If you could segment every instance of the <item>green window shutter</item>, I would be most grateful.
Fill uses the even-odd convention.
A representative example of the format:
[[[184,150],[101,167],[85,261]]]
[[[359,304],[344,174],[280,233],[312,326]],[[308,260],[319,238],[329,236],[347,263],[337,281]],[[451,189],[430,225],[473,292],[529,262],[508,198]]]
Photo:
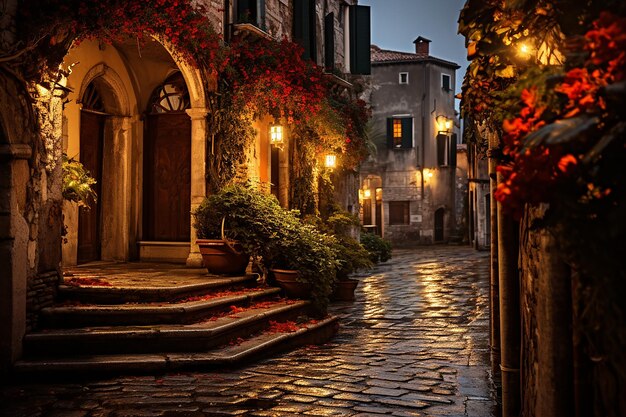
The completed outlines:
[[[457,145],[456,147],[457,139],[457,134],[452,134],[450,138],[450,156],[449,161],[450,161],[449,165],[453,167],[456,167],[457,163]]]
[[[388,147],[391,149],[395,148],[394,147],[393,128],[393,118],[387,118],[387,135]]]
[[[446,157],[445,153],[446,151],[446,147],[447,135],[443,134],[438,134],[436,138],[437,150],[437,165],[442,166],[446,165]]]
[[[334,13],[330,13],[325,16],[324,23],[324,55],[325,59],[324,64],[325,70],[331,72],[335,69],[335,38],[334,17]]]
[[[304,50],[303,55],[303,59],[309,59],[316,61],[317,50],[316,46],[317,40],[316,34],[315,11],[315,0],[294,0],[293,17],[293,40],[297,43],[302,46]]]
[[[413,118],[402,118],[402,148],[409,149],[413,147]]]
[[[371,67],[370,46],[371,42],[370,25],[370,6],[351,5],[349,9],[350,37],[350,66],[352,74],[358,74],[367,75],[371,74]]]

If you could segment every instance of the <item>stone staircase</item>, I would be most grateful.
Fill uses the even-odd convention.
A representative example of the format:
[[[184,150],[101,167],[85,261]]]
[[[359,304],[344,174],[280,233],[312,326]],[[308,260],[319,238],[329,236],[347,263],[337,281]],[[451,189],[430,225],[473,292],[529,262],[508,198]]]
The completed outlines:
[[[18,376],[38,375],[63,376],[74,374],[149,373],[227,367],[232,367],[299,346],[324,342],[335,334],[337,327],[336,318],[330,317],[313,321],[310,301],[281,299],[279,289],[259,285],[256,273],[237,277],[217,277],[198,271],[200,277],[192,282],[162,279],[166,274],[160,276],[160,285],[150,285],[150,278],[126,287],[123,280],[102,281],[108,285],[60,285],[57,305],[41,310],[40,329],[24,336],[24,357],[13,366]]]

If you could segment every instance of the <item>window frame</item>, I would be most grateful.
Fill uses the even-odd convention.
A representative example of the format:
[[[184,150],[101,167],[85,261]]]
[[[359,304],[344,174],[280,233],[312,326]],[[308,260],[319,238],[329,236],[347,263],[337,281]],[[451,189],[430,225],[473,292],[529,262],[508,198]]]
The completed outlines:
[[[400,85],[408,85],[409,83],[409,72],[400,72],[398,81]],[[403,75],[407,76],[406,77],[406,79],[404,83],[402,79]]]
[[[450,74],[441,73],[441,89],[444,91],[448,92],[452,91],[452,86],[451,84],[452,78]],[[446,88],[444,81],[445,78],[449,79],[448,80],[448,87]]]
[[[397,200],[395,201],[389,201],[388,205],[389,215],[389,226],[403,226],[410,225],[410,200]],[[398,220],[398,213],[397,209],[402,211],[402,221]]]

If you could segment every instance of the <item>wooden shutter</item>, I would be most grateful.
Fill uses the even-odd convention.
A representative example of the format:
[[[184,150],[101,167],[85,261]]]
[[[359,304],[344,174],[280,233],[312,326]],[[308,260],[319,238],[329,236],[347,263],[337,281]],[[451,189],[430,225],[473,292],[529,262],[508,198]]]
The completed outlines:
[[[437,164],[440,166],[446,165],[446,157],[445,153],[446,151],[446,147],[447,135],[443,134],[438,134],[436,138],[437,146]]]
[[[324,23],[324,44],[325,70],[331,72],[335,69],[335,38],[334,17],[334,13],[330,13],[325,16]]]
[[[388,147],[391,149],[395,148],[394,147],[393,128],[393,118],[387,118],[387,133]]]
[[[452,134],[450,138],[450,150],[449,165],[453,167],[456,167],[457,163],[457,145],[456,147],[457,139],[457,134]]]
[[[409,149],[413,147],[413,118],[402,118],[402,148]]]
[[[317,40],[316,34],[315,11],[315,0],[294,0],[293,19],[293,37],[294,41],[302,46],[304,50],[303,55],[303,59],[310,59],[316,62],[317,50],[316,46]]]
[[[371,67],[370,46],[371,42],[370,25],[370,6],[365,6],[353,5],[349,6],[350,40],[350,68],[352,74],[358,74],[367,75],[371,74]]]

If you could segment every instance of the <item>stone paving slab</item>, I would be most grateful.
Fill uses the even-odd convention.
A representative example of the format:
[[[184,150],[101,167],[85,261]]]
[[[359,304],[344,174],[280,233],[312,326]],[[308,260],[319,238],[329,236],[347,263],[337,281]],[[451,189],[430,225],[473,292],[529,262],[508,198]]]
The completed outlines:
[[[464,247],[440,247],[395,251],[393,260],[361,276],[356,302],[337,304],[332,307],[332,313],[341,317],[342,326],[337,336],[327,345],[306,347],[244,368],[229,371],[126,377],[68,383],[23,383],[0,387],[0,416],[200,416],[296,416],[442,416],[493,417],[494,404],[490,388],[488,356],[488,254]]]

